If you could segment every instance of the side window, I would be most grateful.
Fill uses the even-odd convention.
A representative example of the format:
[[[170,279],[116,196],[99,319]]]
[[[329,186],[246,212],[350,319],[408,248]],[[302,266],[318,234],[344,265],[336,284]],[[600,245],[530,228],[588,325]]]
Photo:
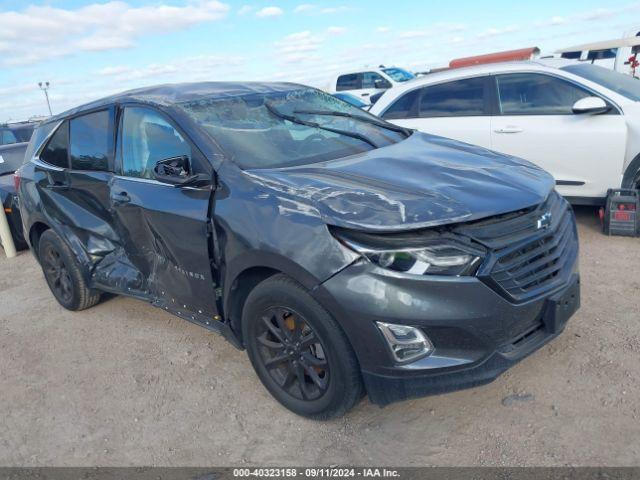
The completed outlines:
[[[565,52],[561,54],[561,58],[579,60],[581,57],[582,52],[580,51],[574,51],[570,52]]]
[[[417,89],[404,94],[404,95],[399,98],[386,110],[382,116],[385,119],[403,119],[415,117],[417,112],[417,103],[420,91]]]
[[[111,146],[111,140],[112,135],[110,125],[111,114],[106,110],[83,115],[70,120],[70,143],[71,165],[72,169],[79,170],[83,170],[104,171],[109,170],[109,161]]]
[[[473,78],[450,82],[423,88],[420,101],[419,112],[420,117],[426,118],[431,117],[444,117],[475,116],[486,115],[485,110],[484,90],[485,80],[484,76],[479,78]]]
[[[349,74],[338,77],[337,82],[336,89],[337,91],[350,90],[360,89],[359,74],[355,73],[353,74]]]
[[[191,159],[191,149],[188,143],[176,129],[159,113],[151,109],[140,107],[126,107],[122,119],[119,145],[122,165],[122,174],[127,176],[152,179],[154,167],[158,161],[176,157],[186,156]]]
[[[52,136],[40,155],[40,160],[46,163],[63,168],[68,168],[69,166],[68,150],[69,136],[69,124],[65,121]]]
[[[617,48],[610,49],[598,50],[593,50],[588,52],[587,60],[590,61],[609,59],[615,59],[617,55]]]
[[[16,137],[13,132],[9,129],[3,129],[1,133],[1,145],[7,145],[17,143],[18,141]]]
[[[362,75],[362,87],[360,87],[364,89],[381,88],[391,88],[392,85],[386,79],[376,72],[364,72]],[[376,84],[377,81],[380,84],[379,88]]]
[[[503,115],[559,115],[572,114],[572,107],[575,102],[592,94],[569,82],[549,75],[532,74],[497,75],[498,94],[500,110]]]

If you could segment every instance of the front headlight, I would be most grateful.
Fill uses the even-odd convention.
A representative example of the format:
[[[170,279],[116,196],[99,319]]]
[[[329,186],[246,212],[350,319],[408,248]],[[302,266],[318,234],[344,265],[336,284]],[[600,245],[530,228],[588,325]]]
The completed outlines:
[[[412,235],[403,234],[389,235],[373,235],[334,229],[333,233],[342,243],[361,254],[373,263],[383,268],[398,272],[419,275],[450,275],[455,276],[474,275],[481,262],[484,252],[480,247],[462,242],[449,235],[428,234]]]

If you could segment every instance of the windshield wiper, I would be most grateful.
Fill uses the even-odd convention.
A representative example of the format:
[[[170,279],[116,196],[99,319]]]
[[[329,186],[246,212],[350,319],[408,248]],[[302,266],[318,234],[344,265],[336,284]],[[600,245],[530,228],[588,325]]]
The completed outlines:
[[[403,134],[408,137],[412,134],[411,130],[403,127],[384,122],[358,115],[355,115],[345,112],[329,110],[296,110],[292,113],[299,114],[320,115],[344,117],[359,120],[363,122]]]
[[[278,117],[291,122],[327,131],[359,140],[375,148],[380,148],[374,142],[365,136],[358,133],[327,127],[314,122],[306,121],[292,115],[285,114],[279,111],[268,102],[263,103],[268,111]]]

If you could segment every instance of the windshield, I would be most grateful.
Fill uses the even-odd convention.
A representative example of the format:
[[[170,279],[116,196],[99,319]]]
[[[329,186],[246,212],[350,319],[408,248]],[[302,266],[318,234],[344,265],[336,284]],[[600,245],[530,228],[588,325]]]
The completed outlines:
[[[416,78],[415,75],[403,69],[393,67],[395,68],[384,68],[382,71],[390,77],[397,82],[405,82]]]
[[[317,90],[309,89],[297,89],[291,91],[267,93],[255,93],[231,97],[203,99],[179,104],[185,111],[215,139],[229,157],[243,169],[274,168],[309,164],[343,157],[364,152],[398,142],[406,137],[402,133],[357,119],[364,118],[380,123],[381,120],[341,100]],[[326,115],[327,111],[343,112],[354,117]],[[316,111],[324,114],[306,113]]]
[[[640,81],[634,77],[601,67],[589,64],[563,66],[562,69],[576,75],[598,84],[623,96],[634,101],[640,101]]]
[[[367,104],[359,99],[353,95],[342,93],[335,93],[334,96],[352,105],[362,109],[362,108],[367,106]]]

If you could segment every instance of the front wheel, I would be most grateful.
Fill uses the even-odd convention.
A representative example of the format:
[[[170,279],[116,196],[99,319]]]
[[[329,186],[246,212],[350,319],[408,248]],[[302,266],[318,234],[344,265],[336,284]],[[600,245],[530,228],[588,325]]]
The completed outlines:
[[[248,296],[243,312],[243,336],[250,360],[259,378],[272,395],[287,408],[297,414],[313,419],[324,420],[342,415],[355,405],[362,396],[363,389],[359,366],[352,348],[341,328],[322,306],[317,303],[301,285],[284,275],[279,274],[269,278],[258,285]]]

